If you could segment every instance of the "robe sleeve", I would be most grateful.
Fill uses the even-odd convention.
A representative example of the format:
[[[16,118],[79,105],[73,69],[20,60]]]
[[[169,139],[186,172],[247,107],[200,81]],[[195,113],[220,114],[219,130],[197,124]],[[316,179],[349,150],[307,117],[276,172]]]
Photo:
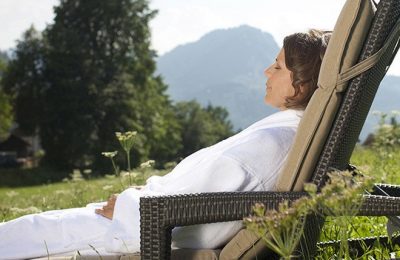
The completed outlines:
[[[227,156],[222,156],[216,159],[219,162],[209,166],[207,177],[206,176],[193,183],[193,187],[189,186],[185,187],[190,191],[197,190],[204,192],[233,191],[259,190],[261,186],[259,181],[246,171],[242,164],[236,160]],[[175,228],[172,233],[173,247],[184,248],[217,248],[227,243],[243,226],[241,221],[232,221],[230,222],[226,222],[196,225]]]
[[[281,128],[258,131],[252,135],[252,137],[228,150],[220,157],[215,160],[208,170],[213,174],[208,177],[211,179],[202,179],[200,182],[201,186],[199,189],[204,192],[204,189],[211,192],[216,191],[250,191],[271,190],[286,157],[295,133],[294,129],[285,129]],[[173,229],[173,246],[181,248],[217,248],[227,243],[243,226],[241,221],[225,222],[181,227]]]
[[[248,172],[243,164],[239,161],[227,155],[218,155],[211,159],[210,158],[199,166],[184,174],[184,175],[173,177],[173,176],[165,182],[158,183],[164,186],[153,190],[161,191],[165,194],[180,194],[197,193],[210,192],[233,191],[253,190],[253,188],[260,184],[253,176],[252,174]]]

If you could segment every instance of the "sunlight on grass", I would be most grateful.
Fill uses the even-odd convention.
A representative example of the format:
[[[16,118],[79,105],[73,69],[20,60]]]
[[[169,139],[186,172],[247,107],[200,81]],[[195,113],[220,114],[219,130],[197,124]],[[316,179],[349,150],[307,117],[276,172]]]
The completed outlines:
[[[51,184],[26,187],[19,187],[15,188],[7,187],[0,188],[0,221],[7,221],[26,214],[42,212],[50,210],[85,206],[87,203],[104,201],[112,194],[122,192],[132,181],[131,176],[128,178],[122,174],[117,177],[114,175],[109,175],[99,178],[82,177],[79,172],[73,172],[68,180]],[[370,176],[379,181],[394,184],[400,184],[400,176],[396,174],[400,169],[400,150],[396,149],[385,153],[380,153],[369,148],[358,146],[355,149],[351,159],[351,163],[357,166],[363,174]],[[387,235],[386,230],[386,217],[353,217],[352,224],[354,228],[352,232],[352,237],[361,237],[383,235]],[[135,173],[133,181],[133,185],[142,185],[149,176],[154,175],[165,175],[169,170],[158,171],[150,168],[143,172],[135,169],[131,173]],[[332,240],[336,239],[335,227],[331,218],[327,218],[321,236],[321,241]]]
[[[0,188],[0,222],[9,220],[27,214],[51,210],[67,208],[82,207],[89,203],[104,201],[112,194],[119,193],[123,191],[128,185],[129,180],[122,178],[118,178],[113,175],[106,175],[105,177],[85,180],[77,178],[62,182],[51,184],[27,187],[9,188]],[[154,175],[163,175],[167,171],[149,170],[143,175],[137,176],[134,180],[134,185],[142,185],[149,176]]]

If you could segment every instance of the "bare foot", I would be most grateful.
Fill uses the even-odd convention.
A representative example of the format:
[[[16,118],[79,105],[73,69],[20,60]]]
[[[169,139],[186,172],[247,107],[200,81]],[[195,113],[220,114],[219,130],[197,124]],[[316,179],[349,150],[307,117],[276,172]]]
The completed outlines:
[[[112,220],[113,216],[113,215],[115,204],[118,194],[114,194],[110,196],[110,197],[107,201],[106,205],[105,205],[101,208],[95,210],[95,213],[99,214],[111,220]]]

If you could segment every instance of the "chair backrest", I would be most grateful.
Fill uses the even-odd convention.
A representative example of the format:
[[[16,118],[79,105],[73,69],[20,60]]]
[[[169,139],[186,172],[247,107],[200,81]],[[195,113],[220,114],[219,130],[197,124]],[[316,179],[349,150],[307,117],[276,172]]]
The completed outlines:
[[[400,0],[381,0],[379,5],[359,59],[359,63],[368,64],[370,60],[371,68],[358,76],[352,79],[346,92],[330,133],[313,174],[313,182],[320,186],[323,185],[326,179],[326,173],[333,169],[346,169],[351,156],[379,86],[388,69],[397,53],[400,46]]]
[[[324,146],[314,171],[312,181],[320,187],[323,186],[327,178],[327,173],[334,169],[342,170],[347,168],[349,160],[354,148],[378,88],[382,80],[394,58],[400,46],[400,0],[381,0],[379,4],[371,25],[357,64],[354,67],[353,75],[344,75],[352,78],[347,89],[344,93],[343,100],[336,115],[334,122]],[[304,237],[300,242],[302,250],[304,254],[315,252],[317,242],[324,222],[322,217],[310,216],[305,226],[305,232]]]
[[[371,0],[347,0],[338,19],[321,67],[318,89],[309,103],[299,127],[293,146],[276,187],[279,191],[301,190],[304,183],[312,180],[319,186],[323,185],[324,179],[330,168],[342,169],[346,168],[351,154],[353,150],[379,84],[398,48],[399,32],[394,29],[400,14],[400,0],[382,0],[377,7]],[[269,253],[258,236],[251,235],[250,231],[244,230],[234,237],[221,252],[221,259],[235,258],[250,259],[255,255],[265,256]],[[307,223],[304,238],[301,242],[303,248],[307,248],[310,254],[314,251],[323,220],[316,218],[310,218]],[[389,33],[391,38],[387,40]]]
[[[276,185],[278,191],[302,190],[304,183],[312,181],[320,187],[324,184],[326,173],[333,169],[346,169],[350,158],[380,82],[397,51],[399,37],[397,32],[392,31],[399,18],[400,8],[400,0],[381,0],[377,9],[375,3],[370,0],[347,0],[337,21],[322,64],[318,83],[319,87],[311,99],[297,132],[294,144],[288,156],[287,163],[284,167]],[[391,39],[386,39],[391,31]]]

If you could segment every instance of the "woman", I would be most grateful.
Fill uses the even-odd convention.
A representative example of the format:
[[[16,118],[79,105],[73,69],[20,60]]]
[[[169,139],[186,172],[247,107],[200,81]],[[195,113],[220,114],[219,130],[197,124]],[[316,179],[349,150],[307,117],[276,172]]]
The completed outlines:
[[[139,200],[141,196],[149,196],[222,191],[250,191],[271,190],[288,153],[304,109],[316,88],[320,65],[330,37],[330,32],[311,30],[307,33],[298,33],[287,36],[274,64],[267,68],[264,73],[267,78],[265,102],[281,111],[259,121],[237,134],[210,147],[201,150],[184,159],[168,174],[162,177],[154,176],[148,179],[146,185],[140,190],[130,188],[105,203],[90,204],[84,208],[60,210],[25,216],[0,225],[0,259],[12,259],[45,256],[49,253],[54,254],[95,248],[103,254],[110,252],[138,252],[140,247],[139,216]],[[194,248],[216,248],[227,242],[242,226],[241,221],[225,222],[177,228],[173,230],[173,245],[177,247]]]

